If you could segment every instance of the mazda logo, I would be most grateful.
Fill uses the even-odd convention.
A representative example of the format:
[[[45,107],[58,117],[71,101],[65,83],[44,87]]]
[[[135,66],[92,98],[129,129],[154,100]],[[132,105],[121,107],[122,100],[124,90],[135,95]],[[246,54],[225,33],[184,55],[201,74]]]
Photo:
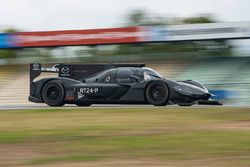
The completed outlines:
[[[33,64],[33,70],[39,70],[39,64]]]
[[[69,67],[63,67],[61,71],[63,74],[69,74],[70,70]]]

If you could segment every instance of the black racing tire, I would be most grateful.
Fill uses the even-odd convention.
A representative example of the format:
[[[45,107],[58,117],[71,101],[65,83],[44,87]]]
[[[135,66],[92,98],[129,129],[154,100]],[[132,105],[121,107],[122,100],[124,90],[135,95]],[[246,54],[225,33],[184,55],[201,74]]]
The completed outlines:
[[[163,106],[167,105],[169,97],[169,89],[167,85],[164,81],[160,80],[156,80],[149,83],[149,84],[146,88],[145,94],[146,98],[147,101],[151,104],[157,106]]]
[[[93,104],[86,102],[77,102],[76,105],[81,107],[85,107],[90,106]]]
[[[65,97],[65,90],[63,86],[59,81],[55,80],[50,80],[52,81],[47,82],[44,86],[42,90],[42,98],[45,103],[50,106],[63,106],[65,103],[64,99]]]

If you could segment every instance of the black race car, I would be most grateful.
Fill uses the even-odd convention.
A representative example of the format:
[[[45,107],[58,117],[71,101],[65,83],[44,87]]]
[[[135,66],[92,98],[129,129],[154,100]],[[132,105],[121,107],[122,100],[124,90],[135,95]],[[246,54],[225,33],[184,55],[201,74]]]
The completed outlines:
[[[41,64],[30,64],[30,92],[29,101],[45,103],[50,106],[62,106],[65,104],[75,104],[79,106],[88,106],[92,104],[151,104],[157,106],[163,106],[169,104],[177,104],[183,106],[188,106],[199,103],[210,104],[217,104],[217,102],[209,100],[211,95],[205,87],[199,82],[190,80],[182,81],[174,81],[163,77],[157,72],[147,67],[143,64],[59,64],[49,68],[42,67]],[[35,81],[33,80],[42,73],[40,72],[47,72],[58,73],[58,76],[51,78],[45,78]]]

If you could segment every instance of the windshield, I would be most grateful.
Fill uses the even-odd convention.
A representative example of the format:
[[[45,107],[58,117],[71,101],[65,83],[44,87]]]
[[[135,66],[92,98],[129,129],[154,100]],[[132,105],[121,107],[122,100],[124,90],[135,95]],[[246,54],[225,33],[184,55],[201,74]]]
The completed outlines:
[[[144,79],[145,80],[149,80],[157,78],[162,78],[162,77],[159,73],[152,69],[145,67],[143,68],[141,69],[143,69]]]

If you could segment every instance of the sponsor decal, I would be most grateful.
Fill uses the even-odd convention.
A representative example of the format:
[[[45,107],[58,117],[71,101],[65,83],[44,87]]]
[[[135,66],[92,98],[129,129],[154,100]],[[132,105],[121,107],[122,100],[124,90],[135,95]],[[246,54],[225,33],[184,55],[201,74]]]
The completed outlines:
[[[100,88],[96,87],[86,87],[84,88],[79,88],[79,91],[77,93],[77,98],[80,99],[87,96],[88,95],[93,95],[97,94],[100,90]]]
[[[70,67],[65,66],[61,68],[60,71],[60,77],[70,77],[71,73],[70,71],[71,71]]]
[[[66,92],[66,96],[65,99],[69,101],[73,101],[75,99],[74,92],[73,90],[69,90]]]
[[[41,70],[40,69],[40,65],[36,63],[32,65],[32,70],[37,71]]]
[[[80,88],[79,91],[81,94],[93,94],[99,92],[99,88],[95,87],[90,87],[92,88],[87,87],[85,88]]]
[[[107,76],[105,79],[106,82],[109,82],[111,78],[110,76]]]
[[[74,100],[74,96],[66,96],[66,100],[71,101],[73,101]]]
[[[69,74],[70,72],[70,71],[69,67],[63,67],[61,70],[62,73],[65,74]]]

